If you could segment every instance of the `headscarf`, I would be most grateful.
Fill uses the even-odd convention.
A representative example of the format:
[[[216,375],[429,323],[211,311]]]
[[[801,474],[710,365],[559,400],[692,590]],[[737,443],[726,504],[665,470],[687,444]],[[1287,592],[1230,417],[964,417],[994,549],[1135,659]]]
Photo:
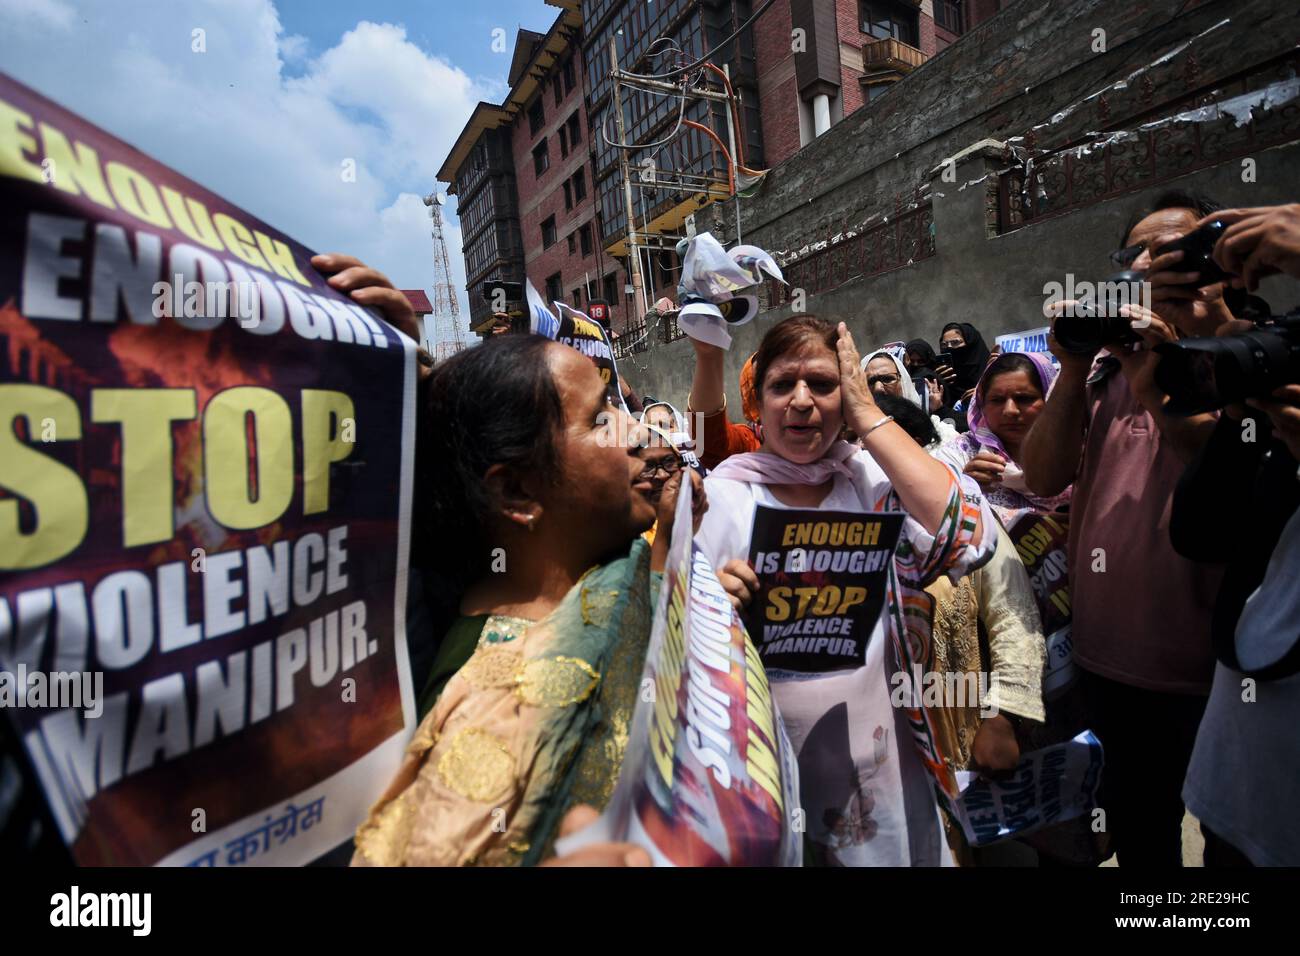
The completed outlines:
[[[640,422],[648,426],[647,417],[649,411],[653,408],[659,406],[666,407],[672,413],[673,422],[672,433],[687,432],[687,422],[678,409],[669,402],[656,400],[646,404],[639,417]]]
[[[902,359],[898,345],[891,345],[873,352],[861,361],[861,367],[864,373],[872,360],[882,357],[887,358],[893,362],[900,377],[902,386],[902,396],[918,407],[923,407],[920,395]]]
[[[920,353],[924,360],[923,368],[933,369],[937,362],[936,352],[926,340],[918,338],[907,342],[905,345],[905,353],[914,351]]]
[[[962,334],[965,344],[962,348],[953,351],[954,358],[950,367],[956,372],[957,378],[954,386],[957,391],[957,397],[976,386],[988,362],[990,351],[978,330],[972,324],[952,322],[945,325],[941,331],[940,340],[946,331],[956,329]]]
[[[1033,494],[1025,484],[1023,472],[991,429],[983,409],[988,373],[987,367],[977,381],[967,416],[969,431],[945,443],[945,447],[957,451],[957,456],[940,455],[950,463],[957,466],[956,456],[966,461],[982,451],[991,451],[1003,457],[1007,463],[1001,483],[985,491],[985,496],[1004,525],[1009,527],[1020,514],[1028,511],[1055,512],[1064,510],[1071,498],[1072,485],[1056,496],[1044,497]],[[1005,353],[1021,355],[1030,360],[1036,370],[1038,381],[1045,398],[1058,374],[1047,353],[1035,352]],[[997,374],[1007,374],[1005,369]]]
[[[957,435],[957,429],[948,421],[940,418],[927,408],[923,396],[905,366],[902,357],[906,348],[900,343],[892,343],[866,357],[861,364],[864,373],[872,360],[878,357],[887,357],[893,361],[902,382],[902,397],[931,416],[931,420],[941,441],[947,441]]]
[[[848,477],[858,486],[865,486],[865,475],[858,475],[854,465],[862,466],[853,460],[861,448],[838,439],[819,460],[806,464],[798,464],[766,450],[729,456],[710,473],[712,477],[762,484],[793,484],[818,485],[839,473]]]
[[[756,353],[748,358],[744,364],[740,373],[739,387],[742,400],[742,408],[744,416],[748,421],[756,423],[760,421],[761,415],[761,407],[758,401],[754,379],[755,373],[754,364]]]
[[[674,406],[667,402],[658,401],[647,405],[640,418],[643,426],[665,446],[673,448],[685,464],[703,474],[707,473],[696,455],[695,442],[689,430],[688,423]],[[646,413],[658,404],[667,407],[672,413],[674,421],[673,428],[670,433],[646,422]]]

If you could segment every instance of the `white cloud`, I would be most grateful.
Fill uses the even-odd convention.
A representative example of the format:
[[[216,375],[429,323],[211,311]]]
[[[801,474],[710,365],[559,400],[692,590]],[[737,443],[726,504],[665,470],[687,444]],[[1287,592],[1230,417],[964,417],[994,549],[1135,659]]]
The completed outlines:
[[[281,36],[279,47],[282,56],[285,62],[299,62],[306,57],[308,46],[307,38],[298,34]]]
[[[432,290],[434,257],[427,215],[419,197],[436,188],[436,172],[476,101],[492,93],[455,66],[416,47],[400,26],[362,21],[316,58],[306,59],[306,38],[284,35],[273,0],[173,0],[131,17],[118,5],[85,0],[0,0],[0,60],[9,74],[317,250],[349,252],[388,274],[399,287]],[[464,309],[464,280],[459,228],[453,216],[446,230],[453,276]],[[206,52],[192,52],[192,30],[203,29]],[[355,182],[344,181],[343,163],[355,161]],[[297,75],[286,75],[285,63],[295,63]]]
[[[47,26],[65,28],[72,23],[75,13],[71,5],[63,0],[0,0],[0,19],[5,20],[31,21]]]

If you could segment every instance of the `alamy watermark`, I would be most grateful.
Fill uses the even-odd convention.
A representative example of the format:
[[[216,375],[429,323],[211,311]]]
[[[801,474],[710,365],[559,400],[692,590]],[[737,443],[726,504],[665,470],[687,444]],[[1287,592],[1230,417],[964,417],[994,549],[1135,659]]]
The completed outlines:
[[[99,718],[103,712],[103,672],[29,671],[24,663],[20,663],[15,671],[0,670],[0,708],[28,708],[79,709],[87,719]]]
[[[1145,281],[1077,280],[1073,273],[1066,273],[1065,282],[1051,281],[1044,283],[1043,292],[1045,299],[1044,314],[1048,316],[1083,317],[1118,317],[1123,306],[1139,306],[1144,310],[1143,314],[1133,318],[1137,327],[1149,326],[1152,307],[1150,283]]]
[[[261,290],[257,281],[186,281],[182,274],[176,273],[173,282],[160,281],[153,284],[151,291],[154,296],[152,312],[155,319],[182,316],[186,318],[236,318],[243,328],[255,328],[261,321]]]
[[[897,708],[924,706],[928,708],[977,708],[981,717],[990,718],[998,715],[999,710],[989,690],[997,681],[997,672],[971,671],[947,672],[930,671],[922,672],[918,666],[913,668],[911,675],[904,671],[895,671],[890,678],[891,691],[890,696],[891,704]]]

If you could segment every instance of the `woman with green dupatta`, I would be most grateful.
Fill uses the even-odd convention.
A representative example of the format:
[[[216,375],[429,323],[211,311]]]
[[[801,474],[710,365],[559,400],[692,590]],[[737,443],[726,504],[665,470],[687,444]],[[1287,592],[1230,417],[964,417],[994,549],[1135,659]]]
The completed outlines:
[[[537,336],[510,334],[458,354],[433,370],[422,400],[415,505],[431,567],[443,591],[459,595],[458,617],[446,632],[420,704],[426,709],[400,771],[357,832],[354,865],[532,865],[549,857],[566,811],[583,804],[602,809],[614,788],[624,754],[649,638],[653,599],[651,569],[663,570],[681,473],[668,482],[656,508],[644,490],[639,425],[607,398],[606,387],[592,362],[577,351]],[[658,517],[660,532],[653,547],[639,537]]]

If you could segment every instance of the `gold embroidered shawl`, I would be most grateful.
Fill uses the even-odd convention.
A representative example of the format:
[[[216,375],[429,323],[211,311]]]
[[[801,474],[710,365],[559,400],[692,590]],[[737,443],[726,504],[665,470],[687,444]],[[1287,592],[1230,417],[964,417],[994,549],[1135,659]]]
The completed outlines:
[[[353,865],[507,865],[535,863],[550,852],[561,817],[571,806],[584,802],[602,810],[612,793],[623,758],[648,643],[652,603],[648,545],[638,537],[627,556],[588,572],[545,620],[514,630],[519,636],[502,642],[499,628],[490,642],[491,618],[473,654],[447,684],[436,705],[418,727],[397,776],[357,832]]]

